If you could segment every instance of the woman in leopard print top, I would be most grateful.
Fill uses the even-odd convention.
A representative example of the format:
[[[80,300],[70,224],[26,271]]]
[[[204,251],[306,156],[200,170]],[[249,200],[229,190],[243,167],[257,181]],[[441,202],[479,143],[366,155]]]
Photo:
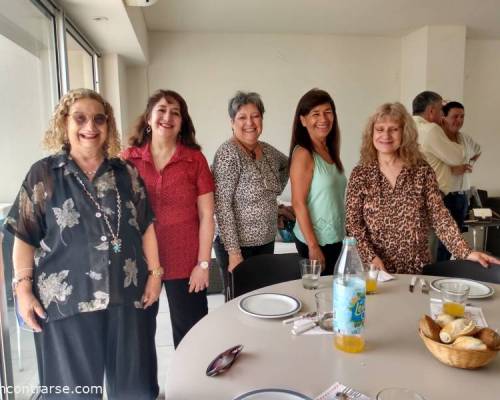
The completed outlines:
[[[381,106],[369,120],[363,135],[360,164],[353,170],[349,180],[346,199],[346,228],[349,234],[357,239],[359,252],[364,262],[373,264],[392,273],[421,273],[423,266],[432,260],[428,246],[428,238],[431,226],[435,230],[437,235],[455,257],[479,262],[485,266],[492,262],[499,261],[483,253],[472,251],[461,235],[459,229],[444,205],[433,170],[424,160],[418,148],[416,128],[410,116],[401,103],[388,103]]]
[[[277,196],[281,194],[288,180],[288,158],[269,144],[258,140],[262,132],[262,120],[264,108],[261,98],[257,93],[238,92],[229,102],[229,112],[233,133],[233,137],[221,145],[215,155],[212,169],[215,183],[215,210],[217,221],[217,235],[213,245],[221,272],[226,293],[230,282],[228,274],[243,260],[254,255],[274,253],[274,240],[277,230],[278,207]]]

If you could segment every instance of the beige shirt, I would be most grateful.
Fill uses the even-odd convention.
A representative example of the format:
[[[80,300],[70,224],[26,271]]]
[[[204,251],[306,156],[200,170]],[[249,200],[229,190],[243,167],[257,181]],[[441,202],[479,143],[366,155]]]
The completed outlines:
[[[452,142],[446,135],[442,128],[435,123],[430,122],[419,116],[414,116],[413,118],[416,124],[418,132],[418,140],[422,151],[427,161],[435,172],[440,190],[445,194],[450,193],[454,181],[450,166],[460,165],[466,163],[465,156],[464,145],[460,143]]]

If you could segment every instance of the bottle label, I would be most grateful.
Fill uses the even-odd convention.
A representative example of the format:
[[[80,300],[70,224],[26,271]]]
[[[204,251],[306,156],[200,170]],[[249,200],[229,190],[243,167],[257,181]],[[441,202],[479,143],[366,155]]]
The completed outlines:
[[[366,297],[365,290],[365,280],[357,277],[350,277],[345,281],[340,277],[334,278],[333,292],[334,314],[334,332],[346,335],[356,335],[361,334],[364,326],[365,310],[365,301]]]

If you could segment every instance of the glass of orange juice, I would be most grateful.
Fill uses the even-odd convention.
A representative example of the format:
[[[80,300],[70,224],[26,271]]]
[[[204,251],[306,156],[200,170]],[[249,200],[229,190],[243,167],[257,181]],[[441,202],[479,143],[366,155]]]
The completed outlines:
[[[452,316],[457,317],[463,317],[465,310],[465,305],[468,298],[470,287],[464,283],[460,282],[443,282],[440,286],[442,296],[443,312]]]
[[[367,269],[366,272],[366,278],[365,276],[366,284],[366,293],[369,294],[375,294],[377,291],[377,282],[379,271],[373,264],[370,264]]]

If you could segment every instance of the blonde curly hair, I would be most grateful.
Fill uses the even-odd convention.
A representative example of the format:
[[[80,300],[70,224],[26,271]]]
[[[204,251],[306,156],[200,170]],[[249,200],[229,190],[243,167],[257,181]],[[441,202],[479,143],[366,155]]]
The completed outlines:
[[[104,144],[104,152],[107,157],[116,157],[121,149],[121,145],[113,110],[110,104],[99,94],[93,90],[80,88],[72,90],[65,94],[60,100],[54,111],[49,124],[49,127],[45,133],[43,140],[44,148],[55,153],[62,150],[70,151],[70,145],[67,138],[66,119],[69,114],[69,110],[74,103],[82,99],[93,99],[100,103],[104,109],[104,113],[107,117],[108,135],[106,142]]]
[[[387,117],[399,123],[402,129],[401,145],[397,151],[399,157],[407,167],[413,167],[417,165],[424,159],[419,147],[417,140],[418,134],[416,126],[413,119],[404,106],[398,102],[386,103],[377,108],[376,112],[369,118],[363,133],[361,148],[360,163],[366,165],[378,160],[378,153],[373,144],[373,132],[375,123],[380,119]]]

